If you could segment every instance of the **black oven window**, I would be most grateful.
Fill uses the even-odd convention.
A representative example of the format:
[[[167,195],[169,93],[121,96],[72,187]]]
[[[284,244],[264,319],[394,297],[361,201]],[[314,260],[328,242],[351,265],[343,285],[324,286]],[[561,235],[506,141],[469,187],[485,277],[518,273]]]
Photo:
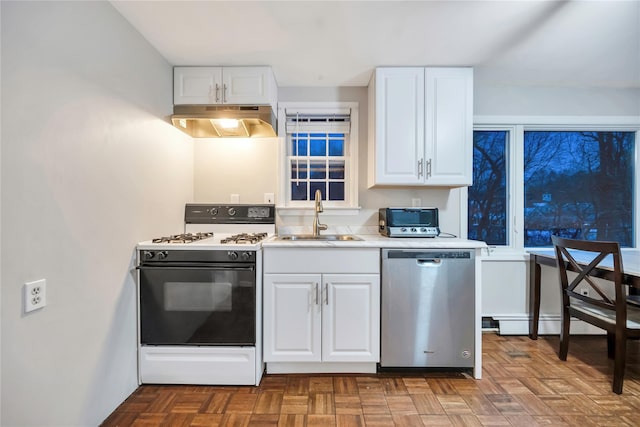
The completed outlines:
[[[256,284],[255,269],[226,269],[165,267],[144,269],[140,271],[140,331],[142,344],[152,345],[255,345],[256,297]]]
[[[178,282],[166,282],[164,293],[164,307],[166,311],[185,311],[230,312],[232,309],[232,284],[228,282],[194,282],[190,283]]]

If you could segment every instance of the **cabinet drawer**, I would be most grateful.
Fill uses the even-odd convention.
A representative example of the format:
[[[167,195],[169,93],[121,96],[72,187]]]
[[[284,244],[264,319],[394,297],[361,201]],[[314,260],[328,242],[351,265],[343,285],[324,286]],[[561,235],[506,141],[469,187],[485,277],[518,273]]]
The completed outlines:
[[[326,272],[337,273],[367,273],[378,274],[380,270],[380,253],[378,248],[359,249],[343,248],[264,248],[264,273],[321,273]]]

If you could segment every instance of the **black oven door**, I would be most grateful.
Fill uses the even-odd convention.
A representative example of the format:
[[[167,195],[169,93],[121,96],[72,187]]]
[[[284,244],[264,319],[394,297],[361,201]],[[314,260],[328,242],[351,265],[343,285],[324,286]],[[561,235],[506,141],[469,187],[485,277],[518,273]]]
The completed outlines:
[[[255,264],[238,264],[147,266],[139,266],[140,282],[140,325],[141,343],[148,345],[255,345],[256,301],[256,279]]]

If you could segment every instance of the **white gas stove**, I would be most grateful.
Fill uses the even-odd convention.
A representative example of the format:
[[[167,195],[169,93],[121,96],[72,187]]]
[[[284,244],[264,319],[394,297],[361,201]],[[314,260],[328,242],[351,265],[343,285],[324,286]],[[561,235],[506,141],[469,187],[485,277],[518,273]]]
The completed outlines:
[[[227,385],[259,384],[264,368],[261,345],[262,255],[260,241],[275,234],[275,207],[271,205],[232,205],[188,204],[185,209],[185,233],[157,238],[138,244],[139,296],[139,383],[198,384]]]
[[[271,205],[225,205],[203,204],[187,204],[185,208],[185,225],[183,234],[169,235],[156,238],[138,244],[138,249],[159,250],[175,249],[180,250],[209,249],[220,249],[224,250],[239,249],[253,250],[261,248],[259,243],[263,240],[275,235],[275,207]]]

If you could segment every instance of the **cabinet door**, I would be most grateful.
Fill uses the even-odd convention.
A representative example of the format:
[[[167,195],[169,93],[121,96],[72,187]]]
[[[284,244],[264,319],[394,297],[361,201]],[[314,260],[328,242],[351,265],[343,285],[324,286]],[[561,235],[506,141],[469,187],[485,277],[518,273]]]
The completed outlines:
[[[396,184],[404,184],[415,185],[424,183],[424,177],[419,163],[424,157],[425,100],[424,95],[424,68],[378,68],[375,72],[375,126],[374,135],[370,136],[375,139],[375,184],[389,185]]]
[[[363,362],[379,362],[380,334],[380,290],[379,275],[373,274],[345,274],[339,275],[323,274],[322,355],[322,361]]]
[[[256,104],[265,105],[270,103],[272,72],[269,67],[223,67],[223,102],[226,104]]]
[[[321,361],[321,307],[320,303],[321,295],[321,276],[317,274],[265,274],[263,282],[264,290],[264,309],[263,331],[264,339],[264,362],[278,362]]]
[[[472,184],[473,140],[473,72],[472,68],[427,68],[425,80],[426,90],[426,184],[431,185],[438,185],[455,186]]]
[[[222,67],[174,67],[174,104],[179,105],[183,104],[192,105],[203,104],[207,105],[214,104],[222,103]]]

